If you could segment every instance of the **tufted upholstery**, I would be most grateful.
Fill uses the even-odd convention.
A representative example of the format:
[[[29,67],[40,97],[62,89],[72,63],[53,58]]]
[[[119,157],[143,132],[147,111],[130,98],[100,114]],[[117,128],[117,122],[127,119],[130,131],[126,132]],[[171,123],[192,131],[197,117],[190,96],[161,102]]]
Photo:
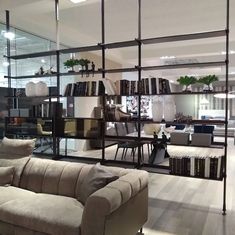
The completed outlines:
[[[21,179],[20,187],[37,193],[44,193],[65,196],[76,198],[79,200],[80,198],[80,187],[84,179],[88,173],[92,166],[92,165],[85,164],[79,163],[61,162],[50,160],[31,158],[26,166]],[[116,175],[121,176],[126,174],[131,170],[126,170],[121,168],[109,167],[109,171]]]
[[[20,179],[19,187],[0,187],[0,231],[4,231],[8,235],[92,235],[135,235],[147,220],[148,210],[148,173],[144,171],[138,170],[125,169],[116,167],[107,167],[110,172],[120,177],[89,196],[84,206],[80,202],[81,186],[89,171],[93,165],[49,160],[34,158],[30,158],[23,170]]]

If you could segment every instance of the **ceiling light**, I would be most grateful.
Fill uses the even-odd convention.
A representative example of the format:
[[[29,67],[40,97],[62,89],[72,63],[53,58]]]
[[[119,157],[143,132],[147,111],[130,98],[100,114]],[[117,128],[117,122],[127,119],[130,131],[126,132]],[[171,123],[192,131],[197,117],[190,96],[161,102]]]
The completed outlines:
[[[163,60],[168,59],[175,59],[177,57],[173,56],[162,56],[159,58]]]
[[[44,63],[46,62],[45,59],[41,59],[41,62]]]
[[[234,50],[230,50],[229,53],[230,54],[235,54],[235,51]],[[222,51],[221,54],[224,55],[226,54],[226,51]]]
[[[76,4],[77,3],[85,2],[87,0],[69,0],[72,2]]]
[[[226,94],[221,93],[219,94],[215,94],[214,97],[216,98],[225,99],[226,98]],[[228,94],[228,98],[230,99],[235,98],[235,94]]]
[[[10,39],[8,40],[13,40],[15,38],[15,34],[12,32],[4,32],[4,34],[3,34],[5,38]]]

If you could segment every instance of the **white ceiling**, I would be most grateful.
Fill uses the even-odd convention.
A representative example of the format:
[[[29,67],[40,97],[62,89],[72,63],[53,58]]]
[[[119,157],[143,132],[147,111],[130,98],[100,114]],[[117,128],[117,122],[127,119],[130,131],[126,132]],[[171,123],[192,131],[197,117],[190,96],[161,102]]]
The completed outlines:
[[[226,0],[179,0],[175,1],[169,0],[142,0],[142,38],[208,31],[226,29]],[[74,4],[67,0],[60,0],[60,36],[61,42],[69,46],[91,45],[101,41],[101,29],[100,0],[87,0],[87,2],[79,4]],[[6,9],[10,10],[11,24],[25,30],[55,41],[55,27],[54,0],[0,0],[0,9]],[[224,55],[220,53],[225,50],[225,38],[216,38],[214,39],[189,41],[174,43],[167,43],[143,47],[143,65],[152,65],[163,64],[166,62],[158,58],[162,56],[175,56],[176,60],[197,59],[198,62],[224,59]],[[131,40],[137,37],[137,0],[106,0],[105,18],[106,22],[106,42]],[[125,66],[137,64],[137,47],[118,49],[108,51],[106,55],[120,62]],[[230,19],[230,49],[235,52],[235,15],[231,14]],[[174,77],[183,74],[201,74],[197,71],[189,69],[177,71],[163,71],[160,75],[170,76]],[[223,68],[201,70],[201,73],[225,73]],[[231,57],[231,66],[230,71],[235,73],[235,53]],[[231,4],[230,9],[230,13],[235,7],[235,0],[230,0]],[[0,15],[0,21],[6,22],[3,10]],[[156,75],[153,71],[150,75]]]

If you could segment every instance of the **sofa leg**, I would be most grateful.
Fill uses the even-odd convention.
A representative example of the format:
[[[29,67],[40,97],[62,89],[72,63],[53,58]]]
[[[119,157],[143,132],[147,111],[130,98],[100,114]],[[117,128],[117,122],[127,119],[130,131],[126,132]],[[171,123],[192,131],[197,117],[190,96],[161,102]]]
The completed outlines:
[[[136,235],[144,235],[143,230],[143,229],[142,227]]]

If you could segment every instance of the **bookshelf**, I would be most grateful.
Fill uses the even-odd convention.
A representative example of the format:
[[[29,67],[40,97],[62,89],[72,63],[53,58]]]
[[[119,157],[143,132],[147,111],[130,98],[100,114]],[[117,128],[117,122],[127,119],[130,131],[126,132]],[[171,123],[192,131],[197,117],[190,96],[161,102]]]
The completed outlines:
[[[189,34],[173,35],[161,37],[142,38],[142,4],[144,1],[140,0],[136,0],[138,7],[138,22],[137,20],[138,30],[137,37],[132,40],[107,43],[105,36],[105,0],[100,0],[101,8],[101,41],[95,45],[90,45],[59,50],[48,51],[10,56],[10,40],[7,41],[7,53],[6,57],[9,63],[13,60],[19,60],[44,56],[56,56],[57,66],[57,73],[50,75],[39,75],[11,76],[11,67],[8,68],[8,75],[4,77],[8,79],[9,87],[11,87],[11,79],[25,79],[45,77],[57,77],[57,95],[48,97],[49,98],[57,98],[57,103],[61,97],[97,97],[101,98],[103,110],[103,118],[93,120],[98,121],[101,131],[99,136],[102,143],[102,158],[98,159],[104,164],[123,164],[123,161],[106,160],[105,141],[113,140],[126,141],[131,140],[141,144],[146,139],[141,136],[141,125],[149,123],[168,124],[172,125],[177,124],[188,124],[193,125],[197,124],[220,125],[224,125],[225,129],[225,138],[224,142],[219,144],[223,146],[224,152],[221,162],[222,169],[220,177],[212,179],[209,177],[202,177],[201,174],[193,178],[198,178],[223,181],[223,213],[226,214],[226,189],[227,167],[227,150],[228,106],[228,85],[229,63],[229,0],[226,0],[226,29],[204,32],[197,32]],[[211,95],[220,93],[226,94],[225,105],[225,121],[215,120],[193,120],[185,122],[155,122],[151,119],[143,119],[140,114],[141,112],[141,97],[157,95],[163,96],[168,95],[182,95],[187,96],[209,94]],[[94,51],[101,51],[101,67],[93,73],[100,74],[103,80],[106,78],[106,75],[126,72],[137,72],[137,79],[134,85],[130,88],[131,92],[127,91],[116,94],[106,94],[104,88],[99,92],[94,92],[93,88],[84,91],[84,84],[79,88],[80,84],[77,84],[79,92],[68,91],[60,95],[60,77],[65,76],[82,75],[82,72],[68,73],[60,73],[60,56],[64,54],[80,52],[90,52]],[[142,55],[142,50],[145,45],[157,44],[191,40],[206,39],[209,38],[225,38],[226,58],[224,61],[212,61],[196,63],[188,63],[165,65],[143,66]],[[192,92],[188,93],[180,92],[171,92],[168,88],[162,91],[150,89],[150,85],[143,85],[144,89],[141,89],[143,82],[142,75],[144,71],[159,70],[169,70],[185,68],[202,68],[217,67],[219,66],[225,67],[225,88],[223,91],[203,92]],[[130,96],[138,96],[138,105],[137,118],[130,120],[124,121],[106,120],[106,102],[110,97],[119,98]],[[132,67],[114,68],[106,69],[106,49],[113,49],[124,48],[126,47],[136,47],[138,52],[137,64]],[[134,123],[137,128],[137,135],[134,137],[105,135],[106,125],[109,122],[117,122]],[[57,131],[56,122],[62,122],[70,117],[59,117],[53,117],[53,150],[54,158],[58,159],[61,157],[58,146],[58,138],[68,138],[93,139],[93,137],[85,136],[72,136],[64,135]],[[124,162],[138,168],[147,169],[154,172],[158,169],[157,173],[166,174],[179,175],[177,170],[176,173],[165,166],[149,164],[142,162],[141,149],[140,144],[137,150],[138,159],[135,163]],[[17,97],[10,94],[6,97],[9,99],[27,99],[27,97]],[[8,10],[6,13],[7,31],[10,26],[9,15]],[[180,175],[187,177],[194,177],[190,175]]]

